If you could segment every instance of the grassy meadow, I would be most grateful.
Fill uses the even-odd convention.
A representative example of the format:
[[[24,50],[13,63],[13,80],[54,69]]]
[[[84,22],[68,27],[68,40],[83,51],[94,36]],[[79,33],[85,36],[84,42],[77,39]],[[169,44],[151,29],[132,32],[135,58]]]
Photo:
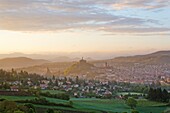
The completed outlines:
[[[73,108],[62,107],[54,106],[36,105],[35,106],[39,108],[45,109],[52,108],[58,110],[65,110],[70,111],[89,112],[100,113],[104,112],[111,113],[117,112],[120,113],[125,112],[130,113],[131,111],[130,107],[129,107],[126,105],[124,100],[114,99],[105,99],[87,98],[72,98],[69,100],[73,102]],[[156,113],[162,113],[162,112],[167,110],[170,109],[170,107],[166,106],[166,104],[165,103],[153,102],[143,99],[139,100],[138,99],[138,104],[136,109],[141,113],[151,113],[149,112]],[[5,99],[15,101],[20,100],[33,99],[36,97],[22,96],[0,96],[1,100],[2,98]],[[61,103],[65,104],[70,102],[69,101],[57,99],[51,98],[46,98],[48,101],[57,103]]]

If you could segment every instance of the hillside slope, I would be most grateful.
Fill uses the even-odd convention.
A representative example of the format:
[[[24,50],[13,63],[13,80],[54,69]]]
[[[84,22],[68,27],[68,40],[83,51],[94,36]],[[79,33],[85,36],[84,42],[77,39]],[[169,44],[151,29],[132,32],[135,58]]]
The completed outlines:
[[[152,63],[159,64],[166,63],[170,63],[170,51],[159,51],[157,52],[145,55],[127,56],[129,57],[119,57],[112,59],[113,62],[128,63]]]
[[[45,63],[49,63],[49,61],[40,59],[32,59],[24,57],[17,57],[13,58],[10,58],[0,59],[0,68],[6,69],[15,68],[19,68],[31,66],[36,65],[40,65]]]

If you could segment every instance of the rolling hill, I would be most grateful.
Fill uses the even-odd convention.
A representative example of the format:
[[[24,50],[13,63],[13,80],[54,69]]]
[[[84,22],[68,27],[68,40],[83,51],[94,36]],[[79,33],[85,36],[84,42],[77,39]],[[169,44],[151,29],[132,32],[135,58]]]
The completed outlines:
[[[148,64],[162,64],[169,63],[170,65],[170,51],[159,51],[154,53],[143,55],[130,56],[124,57],[117,57],[112,59],[104,60],[100,60],[92,61],[86,60],[90,62],[83,63],[77,62],[52,62],[44,64],[40,64],[35,66],[31,66],[23,68],[19,68],[18,70],[24,70],[33,73],[37,73],[42,74],[46,73],[47,67],[48,67],[53,74],[58,75],[60,72],[61,74],[65,72],[66,74],[73,73],[81,73],[86,71],[87,72],[93,70],[95,70],[94,66],[99,67],[104,66],[106,62],[111,66],[116,64],[117,66],[122,65],[138,63],[143,63],[147,65]]]
[[[40,59],[32,59],[25,57],[15,57],[13,58],[8,58],[0,59],[0,68],[6,69],[17,68],[27,67],[36,65],[40,65],[45,63],[49,63],[49,61]]]
[[[89,72],[93,70],[95,66],[91,63],[85,62],[87,61],[83,62],[80,62],[81,61],[83,60],[80,60],[79,62],[55,62],[47,63],[41,65],[31,66],[23,68],[17,68],[16,70],[18,71],[23,70],[28,72],[31,73],[45,74],[47,72],[47,68],[51,71],[53,75],[61,75],[65,74],[80,73],[85,73]]]
[[[170,63],[170,51],[159,51],[154,53],[143,55],[130,56],[126,57],[118,57],[110,60],[113,62],[122,63],[150,63],[159,64],[166,63]]]
[[[81,59],[83,60],[79,60],[81,61],[75,63],[69,67],[64,71],[65,75],[72,74],[82,74],[83,72],[83,74],[91,72],[94,68],[94,65],[89,63],[85,60]]]

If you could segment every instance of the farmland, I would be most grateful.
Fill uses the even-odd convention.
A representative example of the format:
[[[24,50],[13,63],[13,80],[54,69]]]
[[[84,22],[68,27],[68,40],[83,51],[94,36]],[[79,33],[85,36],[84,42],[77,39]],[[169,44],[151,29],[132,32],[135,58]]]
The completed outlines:
[[[126,105],[124,100],[116,99],[105,99],[87,98],[72,98],[69,100],[73,102],[73,108],[64,107],[56,106],[37,105],[35,105],[35,106],[40,109],[41,108],[45,110],[45,109],[52,108],[56,110],[66,111],[73,112],[75,111],[80,112],[96,112],[94,113],[107,112],[112,113],[117,112],[119,113],[126,112],[130,113],[131,111],[131,109]],[[164,103],[155,102],[149,101],[145,99],[140,99],[139,101],[138,99],[138,104],[136,109],[141,113],[151,113],[149,112],[156,113],[162,113],[162,112],[167,110],[170,109],[170,107],[166,106],[166,104]],[[30,96],[25,97],[19,96],[21,97],[15,96],[0,96],[1,100],[2,98],[5,99],[14,101],[30,99],[34,99],[36,97]],[[60,103],[65,104],[69,103],[69,101],[57,99],[51,98],[46,98],[48,101],[56,103]]]

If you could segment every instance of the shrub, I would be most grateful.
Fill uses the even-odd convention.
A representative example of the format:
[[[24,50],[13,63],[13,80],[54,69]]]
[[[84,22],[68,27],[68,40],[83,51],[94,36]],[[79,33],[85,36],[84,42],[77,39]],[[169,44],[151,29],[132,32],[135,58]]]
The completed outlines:
[[[40,93],[41,96],[50,97],[51,98],[55,98],[65,100],[69,100],[70,98],[68,94],[64,93],[52,94],[48,92],[44,93]]]
[[[34,113],[36,111],[34,106],[31,104],[27,104],[23,105],[25,106],[29,109],[33,109]]]
[[[63,113],[60,111],[56,111],[53,113]]]
[[[137,103],[137,101],[133,98],[128,98],[128,100],[126,102],[127,105],[131,107],[131,109],[134,109],[136,107]]]
[[[19,110],[13,112],[16,113],[25,113]]]
[[[140,113],[138,111],[134,110],[130,113]]]
[[[73,101],[69,101],[69,103],[72,107],[73,104]]]
[[[15,102],[22,103],[30,103],[34,104],[43,105],[56,106],[68,107],[72,107],[72,105],[68,104],[62,104],[58,103],[50,102],[45,98],[34,98],[36,99],[27,100],[23,100],[17,101]]]
[[[49,109],[45,112],[48,113],[54,113],[54,110],[53,109]]]

